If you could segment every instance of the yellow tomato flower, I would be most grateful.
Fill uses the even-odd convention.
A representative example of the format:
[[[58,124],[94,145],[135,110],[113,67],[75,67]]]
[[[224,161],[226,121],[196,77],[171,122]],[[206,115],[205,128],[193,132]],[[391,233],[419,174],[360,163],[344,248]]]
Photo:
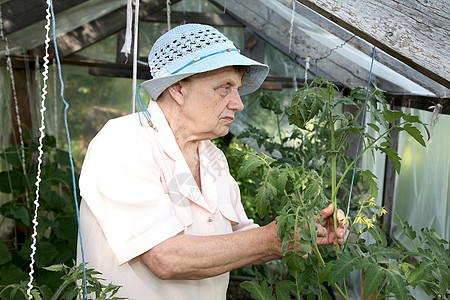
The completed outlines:
[[[369,206],[376,206],[376,204],[373,197],[369,199]]]
[[[383,208],[381,208],[380,214],[381,216],[388,213],[387,212],[384,208]]]

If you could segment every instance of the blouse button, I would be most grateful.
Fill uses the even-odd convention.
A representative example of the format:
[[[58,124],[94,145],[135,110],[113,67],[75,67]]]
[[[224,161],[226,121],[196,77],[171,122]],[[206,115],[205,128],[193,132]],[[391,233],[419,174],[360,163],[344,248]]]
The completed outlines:
[[[207,221],[210,225],[211,223],[212,225],[213,219],[212,217],[208,217]]]

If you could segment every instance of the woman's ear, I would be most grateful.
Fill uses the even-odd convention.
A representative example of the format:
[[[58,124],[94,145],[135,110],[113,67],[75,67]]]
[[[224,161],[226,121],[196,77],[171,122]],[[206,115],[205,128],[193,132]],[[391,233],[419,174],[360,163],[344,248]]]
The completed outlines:
[[[181,82],[176,82],[178,83],[173,84],[167,88],[167,90],[171,96],[180,106],[184,104],[184,94]]]

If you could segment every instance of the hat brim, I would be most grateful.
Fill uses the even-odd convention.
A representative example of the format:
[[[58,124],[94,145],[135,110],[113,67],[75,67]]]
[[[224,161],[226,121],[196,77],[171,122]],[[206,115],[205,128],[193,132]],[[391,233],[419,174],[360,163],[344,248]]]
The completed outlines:
[[[156,101],[163,91],[173,84],[183,79],[196,74],[214,70],[229,66],[248,66],[249,70],[243,74],[242,85],[239,90],[239,94],[243,95],[251,93],[257,90],[261,86],[269,71],[269,67],[266,65],[253,60],[242,55],[236,51],[226,52],[211,56],[194,63],[183,69],[182,72],[175,74],[152,79],[146,81],[141,84],[155,101]]]

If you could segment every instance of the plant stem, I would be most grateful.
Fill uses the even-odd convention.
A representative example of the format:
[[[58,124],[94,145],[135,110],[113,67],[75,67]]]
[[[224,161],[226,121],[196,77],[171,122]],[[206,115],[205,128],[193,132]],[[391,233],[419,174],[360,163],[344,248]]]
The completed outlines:
[[[337,172],[336,163],[335,141],[334,132],[334,125],[333,120],[331,112],[329,118],[330,123],[331,135],[331,173],[332,177],[331,181],[332,191],[333,216],[334,226],[335,232],[337,232],[338,225],[337,214],[337,207],[336,194],[337,196],[336,187],[336,170]],[[338,240],[338,239],[336,235],[336,247],[335,245],[336,254],[340,252]]]
[[[294,231],[294,250],[297,251],[297,232],[298,222],[298,218],[300,206],[298,206],[295,214],[295,218]]]
[[[313,244],[313,246],[314,252],[315,252],[322,267],[325,267],[325,263],[318,248],[317,244]],[[349,299],[346,293],[343,292],[336,283],[332,284],[332,285],[336,290],[342,297],[344,300],[348,300]]]
[[[60,294],[61,294],[68,285],[74,281],[68,280],[67,280],[62,284],[61,285],[55,293],[51,300],[55,300],[59,299]],[[76,282],[75,283],[76,285]]]
[[[386,278],[383,283],[377,291],[377,292],[374,299],[377,299],[382,290],[383,290],[384,286],[387,282],[387,278]]]
[[[334,128],[334,124],[331,112],[329,118],[330,123],[331,135],[331,173],[332,177],[331,181],[332,189],[333,216],[335,232],[337,232],[338,225],[337,214],[337,204],[336,197],[337,193],[336,188],[336,174],[337,170],[336,165],[336,156],[335,145]],[[343,299],[347,300],[348,298],[347,294],[342,291],[335,282],[332,286],[336,289]],[[325,265],[323,259],[320,254],[317,245],[314,245],[314,249],[318,256],[323,268]],[[335,250],[337,254],[341,251],[340,250],[337,235],[336,240]]]
[[[276,118],[277,124],[278,133],[280,141],[281,146],[284,147],[284,145],[281,132],[280,123],[279,116],[280,115],[276,114]]]
[[[313,244],[313,247],[316,254],[322,267],[325,267],[325,263],[318,248],[317,244]]]
[[[397,127],[404,124],[405,122],[404,123],[394,126],[389,129],[382,134],[370,144],[364,148],[361,152],[356,158],[356,159],[349,164],[344,172],[341,177],[341,178],[337,184],[335,193],[337,194],[337,192],[339,189],[341,184],[344,179],[346,174],[351,170],[353,166],[361,157],[368,149],[372,148],[375,143],[379,141],[382,137]],[[335,195],[331,195],[334,196],[335,198]],[[349,191],[350,193],[352,192],[350,191]]]

